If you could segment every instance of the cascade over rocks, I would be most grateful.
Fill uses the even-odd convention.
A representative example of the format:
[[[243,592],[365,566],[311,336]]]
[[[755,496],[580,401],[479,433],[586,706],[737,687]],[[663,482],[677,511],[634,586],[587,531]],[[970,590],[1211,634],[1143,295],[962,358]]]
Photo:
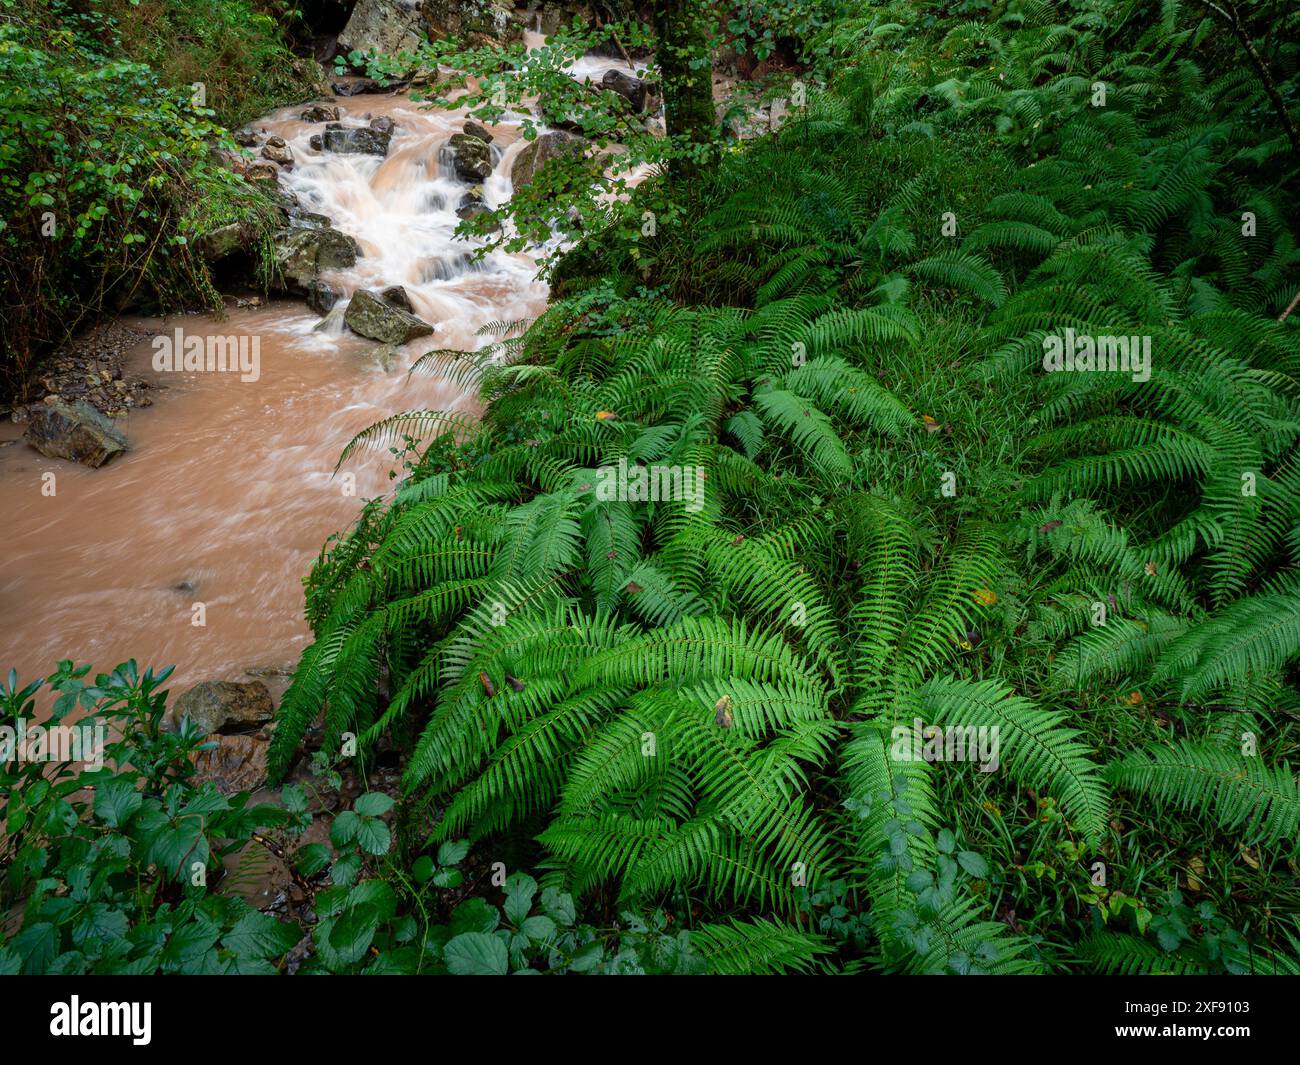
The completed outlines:
[[[31,407],[29,423],[24,435],[26,442],[48,457],[67,459],[96,469],[127,449],[127,439],[110,419],[83,400],[70,404],[61,399],[51,400]]]
[[[403,344],[418,337],[431,334],[434,328],[408,311],[387,302],[378,294],[363,289],[355,292],[344,315],[344,322],[358,334],[386,344]]]

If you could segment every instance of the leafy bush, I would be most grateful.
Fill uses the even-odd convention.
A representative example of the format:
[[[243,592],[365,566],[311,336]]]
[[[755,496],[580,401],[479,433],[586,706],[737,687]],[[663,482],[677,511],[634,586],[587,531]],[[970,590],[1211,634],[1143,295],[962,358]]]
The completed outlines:
[[[221,307],[195,243],[198,237],[222,224],[241,220],[265,232],[274,220],[271,197],[254,190],[213,156],[214,147],[235,148],[208,108],[192,106],[189,91],[169,91],[148,67],[98,53],[71,28],[50,29],[0,22],[0,198],[0,348],[6,353],[0,369],[6,392],[22,393],[35,358],[104,311],[141,301],[170,306],[198,303]]]

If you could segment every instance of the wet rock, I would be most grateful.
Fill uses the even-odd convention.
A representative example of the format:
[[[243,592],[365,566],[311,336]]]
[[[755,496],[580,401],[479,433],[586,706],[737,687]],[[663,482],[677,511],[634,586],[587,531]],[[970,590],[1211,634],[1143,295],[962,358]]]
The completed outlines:
[[[320,274],[328,270],[343,269],[353,266],[360,254],[359,246],[352,237],[330,227],[315,228],[292,228],[276,235],[274,259],[281,288],[292,293],[305,295],[311,282],[319,279]]]
[[[378,294],[381,300],[391,306],[414,314],[414,309],[405,288],[399,284],[383,288]]]
[[[620,70],[607,70],[600,83],[602,89],[613,92],[625,99],[635,113],[643,113],[653,98],[653,90],[650,83]]]
[[[477,183],[486,180],[492,172],[491,151],[488,143],[480,138],[463,133],[452,135],[447,146],[457,178],[470,183]]]
[[[359,290],[353,296],[345,313],[344,321],[353,331],[363,336],[388,344],[403,344],[418,337],[433,333],[432,326],[410,313],[387,303],[378,295],[366,290]]]
[[[48,457],[65,459],[97,468],[128,448],[126,438],[105,415],[84,400],[71,404],[60,398],[47,396],[45,402],[31,408],[28,425],[24,435],[26,442]]]
[[[470,118],[464,123],[463,130],[466,135],[477,138],[490,145],[494,138],[492,133],[488,130],[486,126]]]
[[[382,156],[387,155],[391,133],[386,134],[370,128],[334,128],[328,127],[322,136],[322,150],[345,154],[372,154]]]
[[[215,737],[216,749],[200,752],[193,757],[196,772],[192,782],[198,786],[211,781],[224,796],[244,791],[253,791],[266,782],[269,741],[255,735],[224,735]]]
[[[303,111],[300,116],[302,121],[314,123],[340,120],[340,111],[336,105],[315,104]]]
[[[323,151],[323,137],[319,134],[314,134],[309,139],[309,146],[316,151]]]
[[[259,137],[253,130],[245,128],[234,131],[232,136],[236,144],[245,147],[255,147],[259,142]]]
[[[186,715],[207,734],[225,734],[253,731],[272,719],[274,708],[269,690],[260,680],[243,683],[227,681],[205,681],[187,690],[175,703],[169,713],[177,725]]]
[[[323,316],[331,310],[339,298],[339,293],[328,283],[318,280],[311,280],[306,287],[306,301],[308,308]]]
[[[368,124],[368,128],[384,136],[390,137],[396,128],[394,120],[388,116],[378,116],[371,119]]]
[[[528,185],[548,163],[557,158],[574,158],[581,155],[586,143],[584,139],[571,133],[559,131],[542,134],[517,155],[511,168],[511,179],[515,189]]]

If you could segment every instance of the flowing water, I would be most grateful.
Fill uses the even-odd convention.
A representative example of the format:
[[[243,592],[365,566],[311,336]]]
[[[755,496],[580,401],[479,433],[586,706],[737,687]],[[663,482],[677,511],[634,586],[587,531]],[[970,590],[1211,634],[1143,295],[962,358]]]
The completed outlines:
[[[348,464],[356,484],[332,475],[340,450],[357,431],[396,411],[421,408],[474,410],[473,399],[437,376],[406,377],[409,364],[430,348],[475,349],[491,340],[476,333],[486,323],[533,318],[544,309],[547,293],[529,256],[494,252],[475,264],[467,255],[472,246],[454,239],[455,209],[466,188],[444,164],[441,149],[466,119],[462,112],[425,110],[403,95],[339,98],[344,125],[363,125],[370,116],[389,115],[397,125],[387,157],[314,153],[307,139],[324,127],[299,121],[300,107],[284,108],[253,125],[288,141],[297,164],[280,178],[282,185],[358,241],[363,253],[354,268],[324,276],[345,296],[324,321],[296,300],[231,311],[224,319],[189,315],[128,323],[155,333],[258,338],[261,371],[255,382],[229,372],[155,372],[149,340],[134,349],[124,375],[153,381],[154,406],[132,411],[123,424],[131,449],[97,471],[46,458],[19,441],[0,448],[0,491],[5,517],[0,543],[0,666],[29,680],[69,657],[104,671],[133,656],[143,665],[177,665],[174,689],[205,679],[244,679],[243,671],[291,668],[308,639],[301,583],[327,536],[350,525],[364,499],[390,491],[391,454],[373,452]],[[403,284],[418,315],[436,328],[434,334],[407,344],[387,371],[374,357],[379,345],[346,331],[341,315],[354,290]],[[493,207],[510,196],[510,163],[523,146],[517,121],[492,126],[494,171],[483,188]],[[572,71],[575,77],[594,78],[622,63],[587,56]],[[55,473],[54,495],[42,491],[47,471]],[[6,424],[3,434],[12,441],[22,428]]]

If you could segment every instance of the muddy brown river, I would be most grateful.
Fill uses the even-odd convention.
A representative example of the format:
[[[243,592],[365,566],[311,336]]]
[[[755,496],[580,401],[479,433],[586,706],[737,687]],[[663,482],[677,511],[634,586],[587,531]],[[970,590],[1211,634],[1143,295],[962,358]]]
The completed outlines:
[[[279,111],[251,125],[286,138],[297,162],[280,183],[359,242],[363,254],[354,268],[327,277],[345,296],[324,320],[294,300],[230,312],[225,318],[182,316],[127,322],[162,335],[256,338],[260,364],[256,381],[228,372],[157,372],[150,340],[134,349],[124,373],[152,380],[154,404],[122,419],[131,450],[96,471],[45,457],[19,441],[0,448],[0,491],[5,514],[0,545],[0,669],[14,667],[25,680],[50,672],[61,657],[106,670],[132,656],[143,665],[177,665],[173,691],[205,679],[246,679],[244,671],[291,668],[308,639],[301,582],[328,536],[351,525],[364,499],[391,491],[391,454],[376,450],[349,463],[355,482],[331,476],[341,449],[357,431],[398,410],[422,408],[473,410],[473,400],[439,377],[406,377],[410,364],[430,348],[474,349],[490,341],[475,334],[485,323],[533,318],[544,309],[547,293],[530,256],[493,253],[477,264],[467,259],[472,246],[453,238],[456,205],[466,188],[440,159],[440,148],[464,125],[464,113],[426,110],[402,96],[361,96],[337,100],[347,125],[385,113],[398,124],[387,157],[314,153],[307,139],[322,127],[297,120],[301,105]],[[433,335],[405,345],[386,370],[374,357],[381,345],[348,332],[341,318],[351,292],[396,284],[404,285],[416,313],[436,328]],[[509,165],[522,146],[518,122],[494,125],[494,171],[483,187],[490,205],[510,197]],[[618,62],[588,58],[574,74],[595,79]],[[15,440],[22,427],[6,423],[3,439]],[[54,495],[41,491],[54,473]]]

